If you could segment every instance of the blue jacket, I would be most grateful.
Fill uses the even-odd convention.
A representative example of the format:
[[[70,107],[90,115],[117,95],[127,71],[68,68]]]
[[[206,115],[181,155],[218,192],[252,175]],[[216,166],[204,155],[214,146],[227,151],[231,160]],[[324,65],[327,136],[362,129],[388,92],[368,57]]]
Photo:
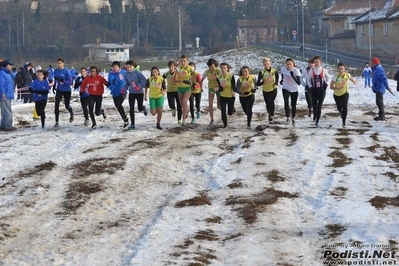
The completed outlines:
[[[0,71],[0,98],[4,93],[5,95],[7,100],[14,99],[14,91],[15,87],[13,77],[12,79],[11,73],[8,69],[4,68],[3,67]],[[0,100],[1,102],[1,97]]]
[[[110,89],[111,94],[113,97],[117,97],[123,94],[126,94],[127,91],[126,90],[124,87],[125,83],[125,77],[126,71],[122,69],[119,72],[115,72],[111,71],[108,76],[108,82],[111,84],[107,87]]]
[[[33,90],[33,99],[36,101],[47,100],[48,98],[48,93],[50,89],[49,83],[47,79],[43,79],[43,81],[38,81],[40,80],[36,79],[31,83],[30,88],[34,89]]]
[[[49,72],[48,80],[50,81],[53,81],[54,79],[54,69],[50,67],[46,70]]]
[[[64,79],[63,83],[62,85],[60,81],[56,81],[56,89],[60,91],[65,91],[63,92],[71,91],[72,79],[70,73],[70,72],[67,68],[59,69],[58,68],[54,70],[54,79],[59,78]]]
[[[72,79],[75,79],[77,73],[75,69],[71,69],[70,72]]]
[[[147,80],[141,72],[137,70],[133,70],[132,72],[127,71],[125,75],[125,83],[124,88],[125,90],[129,90],[129,93],[138,94],[144,93],[143,89]]]
[[[386,90],[390,89],[389,88],[388,81],[383,67],[379,64],[374,67],[374,68],[372,80],[372,90],[375,92],[382,93],[380,94],[385,94]]]

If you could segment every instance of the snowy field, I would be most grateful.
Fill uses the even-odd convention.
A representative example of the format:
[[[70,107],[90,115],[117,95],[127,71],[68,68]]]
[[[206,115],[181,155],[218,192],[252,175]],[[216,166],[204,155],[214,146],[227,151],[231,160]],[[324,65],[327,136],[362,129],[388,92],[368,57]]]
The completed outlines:
[[[388,81],[396,95],[385,94],[387,121],[376,123],[373,119],[377,112],[374,95],[370,88],[364,89],[362,77],[357,77],[358,85],[350,84],[349,112],[346,130],[341,128],[341,120],[335,108],[331,89],[327,93],[319,128],[315,128],[307,113],[302,86],[298,102],[297,126],[285,125],[281,87],[278,92],[275,124],[268,126],[261,90],[257,92],[251,129],[246,129],[246,118],[236,98],[237,113],[228,118],[228,127],[223,130],[219,110],[215,111],[216,125],[210,129],[206,89],[202,97],[202,117],[192,125],[181,127],[172,115],[166,101],[160,130],[155,129],[156,117],[136,112],[136,130],[128,131],[121,129],[122,122],[107,91],[103,104],[108,113],[107,120],[97,118],[97,129],[93,131],[83,125],[84,119],[77,97],[72,103],[76,121],[68,123],[69,114],[62,105],[59,130],[54,132],[53,100],[47,104],[47,128],[41,129],[40,122],[32,119],[33,104],[13,103],[14,119],[17,132],[0,132],[0,265],[242,265],[331,265],[340,262],[344,265],[397,265],[399,240],[399,151],[398,96],[395,80]],[[212,55],[220,62],[228,62],[237,74],[239,66],[248,65],[253,69],[262,69],[262,57],[271,57],[274,67],[280,68],[286,57],[259,50],[244,52],[233,51]],[[201,74],[205,69],[208,56],[192,58]],[[296,62],[298,67],[305,68],[306,62]],[[144,76],[149,77],[149,70],[143,70]],[[331,75],[336,70],[328,68]]]

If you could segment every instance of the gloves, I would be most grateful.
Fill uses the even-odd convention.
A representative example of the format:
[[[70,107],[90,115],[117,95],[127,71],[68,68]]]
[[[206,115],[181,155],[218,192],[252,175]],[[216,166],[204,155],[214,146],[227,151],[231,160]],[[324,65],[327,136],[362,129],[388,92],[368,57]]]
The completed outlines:
[[[219,90],[221,93],[224,89],[222,86],[219,86]]]
[[[183,80],[183,83],[191,86],[191,82],[188,80]]]
[[[283,80],[282,80],[279,82],[281,86],[282,84],[283,86]]]
[[[111,83],[107,82],[105,84],[108,88],[110,84]]]
[[[291,78],[292,76],[294,78],[295,77],[293,71],[290,71]]]
[[[34,89],[33,88],[29,88],[28,91],[28,92],[33,93],[34,91]]]
[[[254,93],[256,92],[257,88],[253,88],[252,90],[251,88],[251,92]]]

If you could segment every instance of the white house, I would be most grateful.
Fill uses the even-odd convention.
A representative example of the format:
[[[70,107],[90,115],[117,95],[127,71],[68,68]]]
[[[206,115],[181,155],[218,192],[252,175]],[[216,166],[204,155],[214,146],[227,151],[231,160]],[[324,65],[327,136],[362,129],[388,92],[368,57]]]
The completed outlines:
[[[124,62],[130,59],[129,49],[133,47],[133,44],[115,43],[95,43],[93,44],[87,44],[82,46],[89,49],[89,53],[88,60],[91,61],[108,61],[106,62],[120,61]]]

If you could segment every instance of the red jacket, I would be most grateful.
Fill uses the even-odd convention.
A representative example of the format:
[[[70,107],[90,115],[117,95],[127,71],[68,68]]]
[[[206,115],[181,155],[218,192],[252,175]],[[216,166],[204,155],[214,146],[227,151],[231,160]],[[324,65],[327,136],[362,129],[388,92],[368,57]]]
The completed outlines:
[[[104,92],[104,84],[106,84],[108,83],[106,79],[103,77],[99,75],[97,75],[94,77],[93,77],[90,75],[83,79],[80,89],[80,92],[86,91],[87,92],[91,95],[102,95]]]

